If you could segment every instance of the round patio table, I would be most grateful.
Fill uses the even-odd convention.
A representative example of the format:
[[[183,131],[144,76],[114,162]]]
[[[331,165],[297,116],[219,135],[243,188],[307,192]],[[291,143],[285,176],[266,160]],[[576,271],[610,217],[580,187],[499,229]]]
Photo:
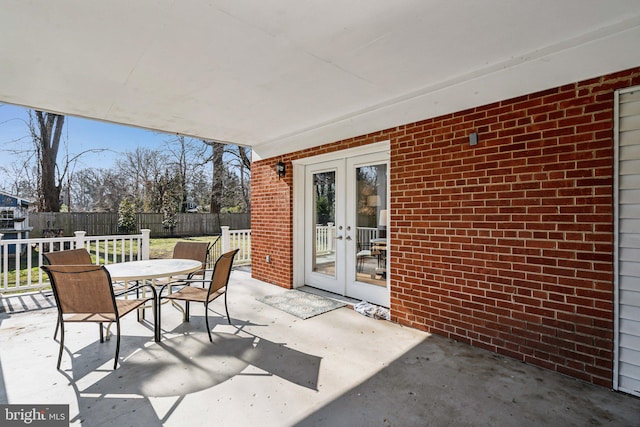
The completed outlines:
[[[202,262],[189,259],[154,259],[152,260],[141,260],[110,264],[105,266],[113,281],[121,281],[126,283],[134,281],[146,281],[150,280],[151,284],[155,286],[155,279],[175,276],[187,274],[203,269]],[[156,342],[160,342],[160,326],[158,313],[160,309],[160,292],[157,292],[155,304],[156,308],[154,327],[154,338]]]

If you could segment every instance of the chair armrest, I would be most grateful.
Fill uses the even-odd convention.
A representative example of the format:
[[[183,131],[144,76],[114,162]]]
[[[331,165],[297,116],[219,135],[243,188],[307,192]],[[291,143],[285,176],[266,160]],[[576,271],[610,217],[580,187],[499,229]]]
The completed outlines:
[[[192,278],[195,275],[203,274],[203,278],[205,276],[207,271],[212,271],[203,268],[190,273],[187,276],[188,279]]]
[[[162,292],[169,286],[189,286],[194,283],[202,283],[204,288],[204,283],[210,280],[207,275],[209,272],[212,276],[214,269],[203,269],[198,271],[203,273],[203,278],[190,278],[180,279],[173,281],[171,281],[163,285],[158,292],[159,295],[162,295]]]
[[[114,296],[116,297],[124,295],[131,293],[136,292],[143,288],[148,288],[151,290],[153,297],[154,301],[156,300],[157,292],[154,286],[150,284],[138,284],[127,289],[116,293],[114,291]]]

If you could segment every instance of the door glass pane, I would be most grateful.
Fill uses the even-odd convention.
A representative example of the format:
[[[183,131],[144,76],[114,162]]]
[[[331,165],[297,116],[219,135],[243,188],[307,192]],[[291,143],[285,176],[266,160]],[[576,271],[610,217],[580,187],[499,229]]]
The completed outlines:
[[[387,237],[386,233],[387,225],[387,164],[356,167],[356,201],[356,224],[357,228],[356,267],[356,280],[380,286],[386,286],[387,270]]]
[[[336,232],[335,227],[335,195],[336,175],[335,171],[316,173],[313,176],[313,187],[315,212],[314,213],[314,223],[315,225],[313,233],[315,245],[313,245],[313,271],[335,277],[335,266],[336,262],[335,241]]]

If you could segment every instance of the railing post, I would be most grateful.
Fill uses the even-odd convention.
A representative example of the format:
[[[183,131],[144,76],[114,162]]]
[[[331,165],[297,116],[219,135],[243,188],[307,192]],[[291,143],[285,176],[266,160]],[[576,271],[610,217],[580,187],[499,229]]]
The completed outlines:
[[[222,235],[222,252],[223,254],[231,250],[230,239],[230,227],[228,226],[223,226],[221,227]]]
[[[149,259],[150,249],[150,229],[141,229],[142,237],[142,249],[141,247],[142,255],[142,260],[147,260]]]
[[[85,247],[85,241],[86,231],[75,231],[74,234],[76,238],[75,245],[76,249]]]

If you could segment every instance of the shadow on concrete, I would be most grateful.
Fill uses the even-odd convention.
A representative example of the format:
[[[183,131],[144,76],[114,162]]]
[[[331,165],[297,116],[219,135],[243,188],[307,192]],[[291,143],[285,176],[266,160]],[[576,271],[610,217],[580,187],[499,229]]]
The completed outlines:
[[[186,396],[215,387],[236,376],[253,375],[277,376],[291,383],[313,390],[317,390],[321,358],[292,349],[283,344],[274,342],[242,331],[244,324],[237,322],[235,333],[212,332],[213,343],[209,342],[206,332],[197,331],[200,325],[204,329],[204,317],[192,316],[190,324],[181,325],[166,335],[160,343],[153,342],[149,337],[133,336],[123,336],[121,342],[121,362],[116,370],[111,370],[115,342],[106,346],[96,341],[78,350],[73,350],[71,368],[63,371],[76,393],[79,411],[77,417],[71,422],[96,423],[95,414],[109,414],[110,422],[105,424],[125,425],[127,416],[135,412],[135,420],[143,420],[150,425],[159,425],[168,420]],[[163,399],[167,407],[160,411],[153,405],[157,399]],[[250,364],[261,371],[243,372]]]
[[[640,418],[640,399],[614,392],[508,358],[441,337],[431,336],[361,384],[338,397],[296,424],[297,427],[342,425],[355,426],[529,426],[554,425],[571,426],[602,425],[635,426]]]
[[[0,313],[15,313],[36,310],[52,308],[56,307],[55,299],[51,291],[43,291],[39,292],[36,292],[17,294],[0,295]]]

